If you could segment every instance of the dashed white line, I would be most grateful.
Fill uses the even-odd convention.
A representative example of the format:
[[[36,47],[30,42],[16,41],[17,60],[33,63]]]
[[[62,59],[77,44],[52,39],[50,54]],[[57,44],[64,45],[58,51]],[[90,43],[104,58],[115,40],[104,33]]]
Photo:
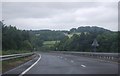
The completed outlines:
[[[64,59],[67,60],[67,58]]]
[[[72,63],[75,61],[71,60]]]
[[[25,73],[29,71],[32,67],[36,65],[41,58],[41,57],[40,53],[39,56],[40,56],[38,60],[27,69],[18,76],[21,76],[25,74]]]
[[[87,67],[85,65],[81,65],[83,67]]]

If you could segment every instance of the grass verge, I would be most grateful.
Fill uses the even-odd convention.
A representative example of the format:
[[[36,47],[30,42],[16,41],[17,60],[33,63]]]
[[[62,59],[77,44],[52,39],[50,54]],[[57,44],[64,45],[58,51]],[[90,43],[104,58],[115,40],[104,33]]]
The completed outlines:
[[[13,59],[4,61],[2,61],[2,73],[5,73],[6,71],[10,71],[9,70],[14,68],[32,59],[36,56],[34,55],[26,57],[25,57]]]
[[[14,54],[27,53],[31,52],[31,51],[19,50],[3,50],[2,53],[2,55],[7,55]]]

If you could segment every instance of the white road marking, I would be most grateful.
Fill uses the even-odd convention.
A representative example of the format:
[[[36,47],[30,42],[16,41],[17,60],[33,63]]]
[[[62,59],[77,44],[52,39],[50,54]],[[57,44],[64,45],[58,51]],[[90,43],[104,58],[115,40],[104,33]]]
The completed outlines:
[[[72,63],[75,61],[71,60]]]
[[[85,65],[81,65],[83,67],[87,67]]]
[[[64,59],[67,60],[67,58]]]
[[[20,74],[19,76],[21,76],[25,74],[27,72],[34,66],[36,65],[41,58],[41,55],[39,53],[39,57],[40,56],[38,60],[27,69]]]

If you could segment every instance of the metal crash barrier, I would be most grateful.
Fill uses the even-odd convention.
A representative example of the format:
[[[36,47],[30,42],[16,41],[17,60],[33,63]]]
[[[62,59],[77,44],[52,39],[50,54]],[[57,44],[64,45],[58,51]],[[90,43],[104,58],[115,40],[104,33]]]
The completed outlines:
[[[22,57],[26,57],[34,54],[36,53],[31,52],[33,53],[28,53],[18,54],[6,55],[0,56],[0,61],[3,61],[13,59]]]
[[[115,61],[118,62],[120,62],[120,56],[119,58],[120,54],[120,53],[107,53],[93,52],[78,52],[64,51],[55,51],[57,52],[65,54],[69,54],[78,56],[89,57],[102,59]]]

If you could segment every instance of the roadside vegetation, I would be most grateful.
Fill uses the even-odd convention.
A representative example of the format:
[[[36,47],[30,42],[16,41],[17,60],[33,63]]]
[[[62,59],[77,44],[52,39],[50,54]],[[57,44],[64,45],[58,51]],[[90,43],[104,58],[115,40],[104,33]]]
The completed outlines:
[[[2,53],[4,55],[13,54],[26,53],[36,51],[71,51],[88,52],[93,52],[93,49],[92,44],[94,40],[95,39],[96,39],[99,45],[96,52],[119,52],[118,49],[120,48],[119,46],[120,34],[119,36],[120,32],[116,31],[112,31],[102,28],[94,26],[92,27],[87,26],[85,27],[71,28],[70,31],[64,31],[46,30],[22,30],[18,29],[15,27],[11,25],[7,25],[0,21],[0,26],[2,26],[2,50],[0,53],[0,54]],[[25,58],[18,58],[10,60],[4,61],[2,63],[3,68],[3,72],[4,72],[17,66],[28,61],[34,57],[27,57]]]
[[[4,51],[0,54],[5,55],[16,54],[25,53],[29,53],[31,51],[19,50],[15,51],[17,50],[6,50],[8,51]]]
[[[20,65],[34,58],[33,54],[32,56],[25,57],[12,59],[6,61],[2,61],[2,73],[6,73],[5,72],[10,70],[11,69],[15,68],[15,67]]]
[[[20,30],[15,27],[11,26],[12,25],[8,26],[7,26],[1,22],[2,26],[2,50],[6,51],[7,50],[30,50],[30,52],[33,48],[33,47],[30,40],[29,32],[24,30]]]
[[[2,55],[2,51],[0,51],[0,55]]]
[[[0,23],[2,26],[2,44],[3,48],[2,46],[3,55],[4,54],[21,53],[35,51],[71,51],[88,52],[93,52],[93,49],[92,44],[94,40],[95,39],[96,39],[99,45],[96,52],[119,52],[118,49],[118,44],[120,37],[118,34],[120,32],[116,31],[112,31],[99,27],[94,26],[92,27],[87,26],[85,27],[71,28],[70,31],[64,31],[46,30],[20,30],[15,27],[11,26],[11,25],[9,26],[5,24],[2,22],[0,22]]]
[[[64,51],[73,51],[88,52],[93,52],[94,47],[92,47],[92,44],[95,38],[98,42],[99,46],[97,47],[97,51],[95,52],[118,52],[118,38],[120,38],[118,35],[118,32],[114,32],[109,30],[97,27],[80,27],[76,29],[75,28],[70,30],[69,33],[73,33],[74,32],[73,36],[69,37],[70,36],[67,36],[63,39],[61,41],[56,47],[57,47],[59,52],[59,50]],[[75,32],[78,33],[76,32],[80,32],[80,34],[75,34]]]
[[[8,26],[0,21],[0,25],[2,26],[2,52],[1,50],[2,55],[16,54],[25,53],[31,52],[33,51],[33,47],[30,37],[29,31],[24,30],[20,30],[15,27],[11,26],[12,25]],[[20,65],[34,58],[32,57],[34,56],[27,56],[29,57],[24,57],[12,59],[8,60],[2,61],[1,66],[2,64],[1,68],[2,66],[2,72],[5,72],[13,68],[15,68],[15,67]]]

